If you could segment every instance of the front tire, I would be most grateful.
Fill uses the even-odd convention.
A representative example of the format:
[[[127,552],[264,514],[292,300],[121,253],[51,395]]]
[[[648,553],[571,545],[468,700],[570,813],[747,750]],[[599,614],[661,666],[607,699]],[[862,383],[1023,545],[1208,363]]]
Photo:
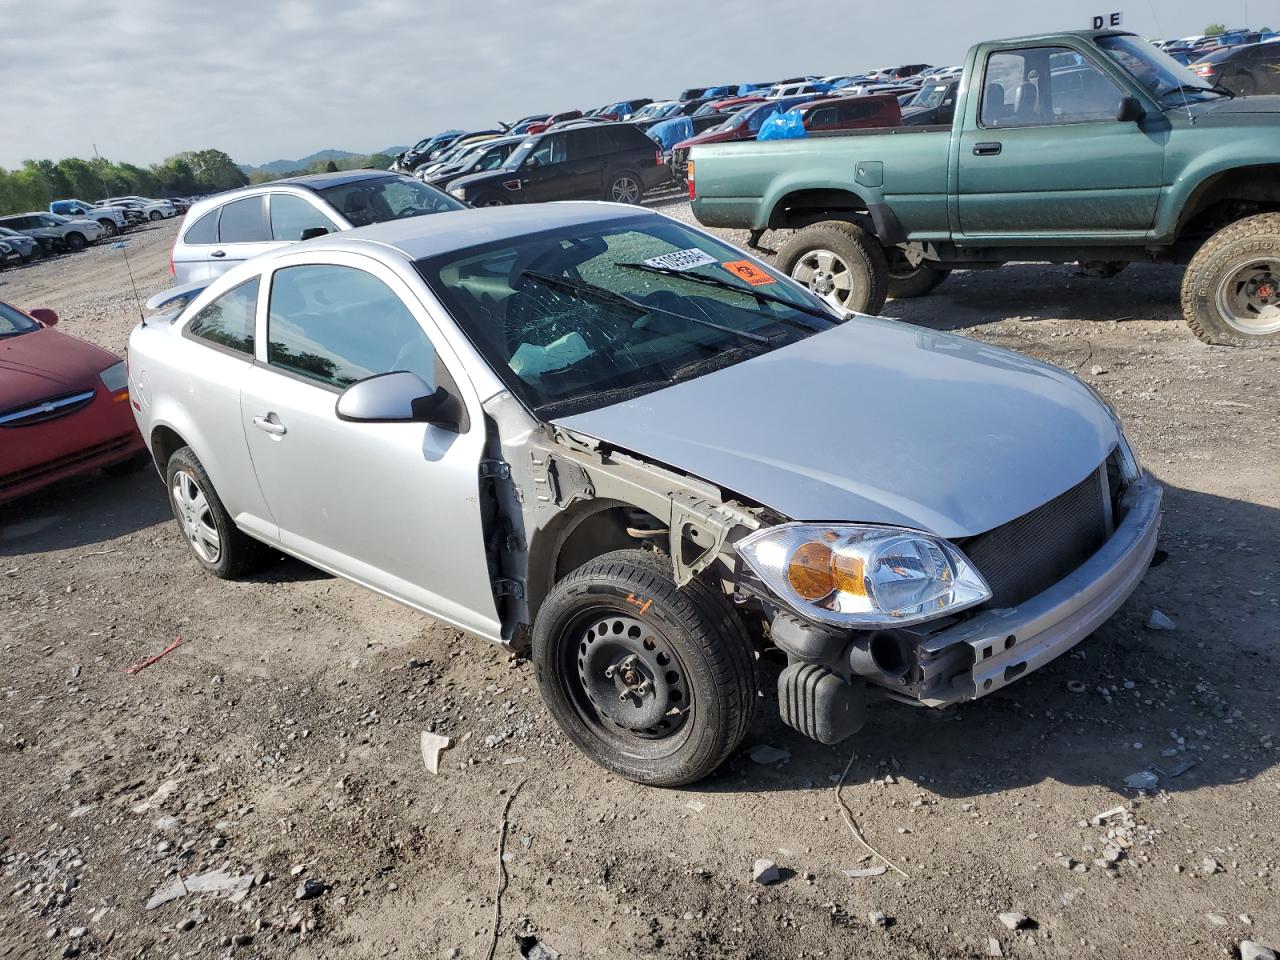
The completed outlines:
[[[540,609],[533,630],[532,660],[543,700],[567,737],[594,762],[633,781],[654,786],[675,786],[695,781],[713,772],[740,743],[749,726],[756,698],[754,659],[746,631],[722,592],[698,579],[678,589],[672,579],[670,560],[662,554],[622,549],[586,563],[555,586]]]
[[[493,207],[509,205],[510,201],[498,194],[487,194],[479,197],[471,204],[475,207]]]
[[[889,277],[888,265],[882,248],[878,241],[855,224],[843,221],[826,221],[800,230],[782,245],[776,257],[780,268],[837,309],[869,314],[879,314],[886,299]]]
[[[64,240],[67,249],[71,252],[78,252],[83,250],[87,245],[87,239],[80,233],[74,232],[67,235]]]
[[[178,524],[194,558],[205,570],[222,579],[232,579],[248,572],[261,564],[268,556],[267,548],[238,529],[225,509],[202,465],[189,446],[184,446],[174,452],[168,462],[165,475],[171,506]]]
[[[1190,261],[1183,278],[1181,291],[1184,319],[1194,334],[1205,343],[1238,346],[1260,346],[1280,343],[1280,213],[1268,213],[1243,218],[1223,228],[1208,239]]]
[[[163,215],[158,211],[153,210],[149,214],[149,218],[152,222],[159,221]]]
[[[106,237],[111,238],[118,236],[120,231],[116,223],[110,220],[100,220],[99,223],[104,228]]]
[[[888,266],[887,296],[892,299],[908,299],[920,297],[929,293],[944,281],[951,271],[947,269],[936,269],[923,262],[914,267],[900,248],[895,247],[885,250]]]

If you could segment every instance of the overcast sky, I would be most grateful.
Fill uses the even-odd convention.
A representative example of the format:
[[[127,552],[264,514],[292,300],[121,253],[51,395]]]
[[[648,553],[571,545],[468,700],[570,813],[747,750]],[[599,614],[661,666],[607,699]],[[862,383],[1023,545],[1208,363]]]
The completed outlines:
[[[28,158],[90,157],[94,149],[115,160],[149,164],[184,149],[221,148],[244,164],[299,157],[326,147],[366,152],[412,141],[447,127],[484,128],[534,112],[590,107],[625,97],[669,98],[685,86],[767,80],[794,74],[830,74],[904,62],[957,63],[976,41],[1040,31],[1085,28],[1093,15],[1122,10],[1125,28],[1149,37],[1196,34],[1212,19],[1234,27],[1279,11],[1274,0],[1223,0],[904,0],[808,3],[773,0],[682,0],[672,3],[627,3],[622,0],[316,0],[40,0],[0,0],[0,62],[8,67],[0,107],[0,166],[13,167]]]

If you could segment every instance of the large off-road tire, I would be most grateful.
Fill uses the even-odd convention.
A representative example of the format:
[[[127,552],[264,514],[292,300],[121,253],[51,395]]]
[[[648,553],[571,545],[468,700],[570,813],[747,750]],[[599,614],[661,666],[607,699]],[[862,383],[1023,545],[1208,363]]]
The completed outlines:
[[[86,247],[88,242],[83,234],[76,232],[68,233],[64,238],[64,242],[67,249],[71,252],[78,252],[82,250]]]
[[[671,561],[664,554],[622,549],[586,563],[557,584],[542,605],[534,624],[532,659],[541,694],[564,733],[594,762],[631,780],[654,786],[674,786],[693,782],[713,772],[740,743],[749,726],[757,695],[753,654],[742,623],[722,591],[698,579],[679,589],[672,579]]]
[[[205,570],[220,578],[231,579],[249,572],[263,563],[270,555],[267,547],[238,529],[222,504],[204,468],[189,446],[182,446],[170,456],[165,473],[170,502],[180,529],[191,550],[192,555]]]
[[[887,295],[889,272],[885,254],[879,242],[855,224],[844,221],[825,221],[798,231],[782,245],[777,254],[778,267],[837,309],[877,315],[883,307]]]
[[[940,268],[936,269],[924,263],[913,266],[902,251],[898,247],[885,249],[889,273],[887,289],[889,299],[908,299],[924,296],[941,284],[950,273],[949,269]]]
[[[1267,213],[1244,218],[1224,227],[1208,239],[1193,257],[1184,274],[1181,291],[1184,319],[1196,336],[1206,343],[1239,346],[1280,345],[1280,213]]]

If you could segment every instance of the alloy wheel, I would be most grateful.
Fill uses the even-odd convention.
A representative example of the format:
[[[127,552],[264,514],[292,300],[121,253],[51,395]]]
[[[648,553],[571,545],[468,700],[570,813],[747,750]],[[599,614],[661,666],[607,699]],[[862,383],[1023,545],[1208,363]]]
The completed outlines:
[[[638,203],[641,195],[641,189],[639,183],[633,178],[629,176],[621,176],[614,181],[611,187],[610,197],[615,202],[630,204]]]

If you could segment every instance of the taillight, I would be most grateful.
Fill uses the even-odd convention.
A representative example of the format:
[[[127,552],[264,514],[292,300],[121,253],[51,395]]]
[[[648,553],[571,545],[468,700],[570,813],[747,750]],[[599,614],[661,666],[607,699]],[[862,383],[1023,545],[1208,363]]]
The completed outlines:
[[[661,148],[658,148],[655,152],[655,163],[660,166],[665,165],[665,159],[664,154]]]
[[[695,163],[691,160],[687,162],[687,181],[688,195],[690,200],[696,199],[695,174]]]
[[[1210,64],[1206,64],[1195,67],[1195,74],[1198,76],[1207,76],[1212,74],[1214,67]]]
[[[172,277],[173,275],[176,279],[176,269],[174,259],[174,250],[176,250],[176,244],[175,248],[171,249],[170,266],[170,271]]]

